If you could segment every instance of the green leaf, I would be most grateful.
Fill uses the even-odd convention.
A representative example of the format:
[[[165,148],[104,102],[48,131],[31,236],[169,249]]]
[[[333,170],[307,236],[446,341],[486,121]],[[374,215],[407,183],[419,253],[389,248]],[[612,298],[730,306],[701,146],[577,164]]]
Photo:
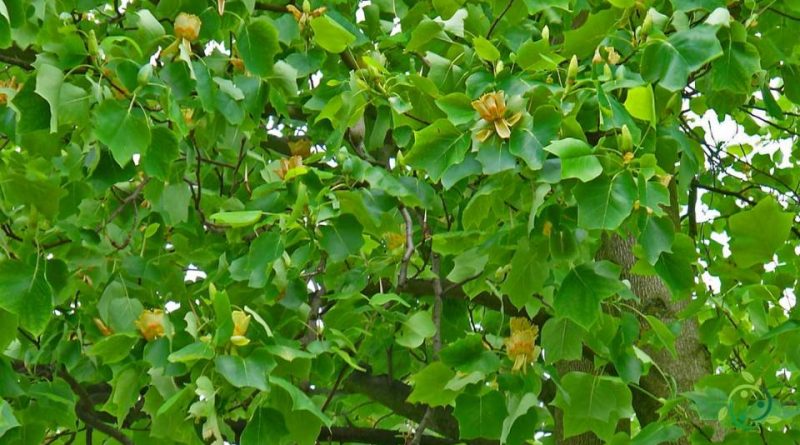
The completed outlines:
[[[438,108],[445,112],[449,121],[456,125],[462,125],[473,121],[476,117],[476,112],[471,105],[471,101],[467,95],[458,92],[449,94],[439,98],[435,102]]]
[[[545,254],[546,250],[543,242],[533,242],[524,238],[519,241],[511,261],[511,268],[500,290],[507,295],[514,306],[521,309],[534,298],[534,294],[542,291],[545,281],[549,276],[549,270],[547,266]]]
[[[44,276],[46,265],[45,260],[40,260],[38,266],[33,266],[17,261],[7,260],[0,263],[0,308],[17,315],[20,326],[35,336],[40,336],[52,318],[53,305],[53,297],[52,290]]]
[[[564,45],[560,55],[570,59],[575,54],[580,60],[590,55],[611,30],[615,28],[616,22],[620,19],[619,12],[612,9],[607,9],[594,14],[589,15],[585,22],[579,28],[564,32]]]
[[[355,36],[337,22],[325,15],[315,18],[311,22],[311,26],[314,32],[314,40],[317,45],[329,52],[334,53],[341,53],[356,40]]]
[[[257,19],[253,20],[246,26],[242,30],[237,37],[237,47],[244,63],[246,69],[256,75],[264,77],[271,73],[274,63],[274,57],[280,50],[277,31],[271,20],[264,16],[262,16]]]
[[[7,48],[11,43],[11,23],[9,14],[8,10],[4,1],[0,1],[0,48]],[[2,436],[2,432],[0,432],[0,436]]]
[[[609,3],[618,8],[623,9],[628,8],[634,5],[635,4],[635,0],[609,0]]]
[[[6,400],[0,399],[0,439],[10,430],[19,426],[20,424],[15,416],[13,411],[11,407]]]
[[[457,369],[470,364],[479,359],[481,355],[485,350],[484,344],[481,336],[476,334],[470,334],[465,337],[459,339],[449,344],[440,351],[441,361],[446,365]]]
[[[685,435],[684,431],[679,427],[671,423],[654,422],[648,425],[637,433],[632,439],[630,445],[657,445],[663,443],[673,443]]]
[[[364,240],[362,235],[363,227],[353,215],[345,214],[331,221],[326,225],[320,226],[321,237],[320,244],[334,262],[340,262],[345,260],[349,256],[357,253],[364,244]]]
[[[618,278],[619,274],[619,267],[607,261],[601,261],[578,266],[570,271],[563,280],[554,298],[553,305],[557,316],[568,318],[587,330],[592,326],[597,319],[601,311],[600,302],[622,290],[624,286]]]
[[[603,169],[598,158],[593,154],[592,149],[588,144],[580,140],[571,138],[566,138],[552,143],[543,149],[557,156],[561,161],[561,179],[576,178],[583,182],[591,181],[602,173]]]
[[[563,419],[564,439],[589,431],[593,432],[602,439],[608,441],[614,434],[617,422],[621,419],[629,417],[633,415],[631,404],[632,397],[629,389],[619,378],[593,375],[580,372],[570,372],[562,378],[561,383],[562,390],[557,392],[555,400],[553,404],[561,409],[564,414]]]
[[[671,248],[675,235],[675,231],[674,224],[670,218],[666,217],[649,217],[639,240],[644,250],[646,259],[651,266],[656,263],[661,254],[665,252],[671,253]]]
[[[141,116],[140,110],[123,101],[107,100],[99,105],[95,112],[94,127],[98,140],[108,146],[114,158],[122,168],[129,163],[134,153],[145,154],[150,143],[151,133],[148,124]]]
[[[652,86],[648,85],[646,86],[633,88],[628,91],[626,100],[624,106],[633,117],[645,121],[650,122],[653,127],[657,122],[657,117],[655,109],[655,103]]]
[[[546,154],[544,150],[557,135],[561,124],[561,115],[553,106],[543,106],[536,109],[531,120],[526,116],[513,128],[509,144],[509,152],[524,161],[531,170],[541,170]]]
[[[465,251],[454,258],[454,267],[446,277],[449,281],[458,283],[478,275],[483,272],[489,257],[482,249],[476,247]]]
[[[269,380],[272,385],[279,387],[288,393],[292,400],[292,409],[295,410],[306,411],[315,416],[327,426],[332,425],[332,419],[322,412],[318,406],[304,393],[294,385],[287,381],[274,375],[271,375]]]
[[[105,364],[112,364],[120,361],[129,356],[133,347],[138,341],[139,337],[126,333],[118,333],[103,338],[93,345],[87,352],[91,356],[96,356],[101,358]]]
[[[261,445],[267,443],[280,443],[282,437],[289,434],[284,417],[281,412],[272,408],[262,407],[258,407],[254,412],[252,416],[246,424],[241,436],[240,445]]]
[[[229,212],[220,212],[210,215],[210,219],[215,223],[230,226],[236,228],[249,226],[255,224],[261,219],[263,212],[261,211],[233,211]]]
[[[227,292],[223,291],[217,291],[215,285],[209,284],[210,295],[214,311],[214,321],[216,325],[216,330],[214,334],[214,343],[217,347],[225,345],[229,341],[234,329],[231,306]]]
[[[722,55],[723,51],[716,34],[717,28],[706,25],[701,25],[694,28],[678,32],[672,35],[666,40],[656,40],[648,44],[643,53],[640,66],[642,77],[649,82],[659,82],[660,86],[670,91],[680,91],[686,86],[689,74],[697,70],[704,65]]]
[[[663,322],[657,318],[651,315],[647,315],[646,319],[653,330],[660,343],[669,351],[673,358],[677,358],[677,353],[675,345],[675,336]]]
[[[712,11],[720,7],[724,8],[726,4],[724,0],[670,0],[674,10],[679,11],[691,11],[699,9],[703,9],[707,11]]]
[[[478,36],[473,39],[473,45],[476,52],[481,59],[491,62],[495,62],[500,58],[501,54],[493,44],[488,40],[482,37]]]
[[[404,159],[407,164],[418,169],[424,169],[434,182],[439,180],[446,169],[450,166],[461,162],[470,145],[470,138],[469,133],[458,130],[452,123],[445,119],[440,119],[421,130],[414,133],[415,143]]]
[[[17,315],[6,310],[0,309],[0,350],[5,350],[8,345],[17,337],[18,321]],[[0,391],[0,396],[3,396],[2,391]]]
[[[775,252],[787,241],[793,222],[793,215],[782,211],[781,206],[771,197],[766,197],[751,209],[739,212],[728,219],[732,257],[738,265],[745,268],[771,260]]]
[[[213,358],[215,354],[213,349],[208,343],[202,342],[194,342],[172,353],[168,356],[168,360],[173,363],[189,363],[201,360],[209,360]]]
[[[250,387],[264,391],[268,391],[268,383],[267,379],[269,372],[277,365],[269,352],[263,349],[258,349],[245,358],[237,356],[220,356],[216,357],[215,362],[217,372],[223,376],[227,381],[237,388]]]
[[[511,395],[507,401],[507,409],[508,415],[503,422],[500,440],[500,444],[505,444],[510,442],[515,443],[516,441],[508,439],[515,437],[514,433],[520,423],[525,421],[530,410],[536,406],[539,402],[535,394],[530,393],[526,393],[520,397],[515,394]]]
[[[505,400],[500,392],[490,392],[482,396],[467,394],[461,394],[456,400],[456,405],[453,415],[458,419],[460,438],[465,439],[483,438],[488,439],[499,439],[506,414]]]
[[[38,66],[36,76],[36,87],[35,92],[47,101],[50,107],[50,132],[55,133],[58,129],[58,120],[59,104],[62,85],[64,81],[64,76],[62,70],[52,65],[43,63]]]
[[[547,363],[553,363],[562,360],[567,361],[580,359],[582,356],[582,341],[585,334],[582,328],[566,318],[551,318],[542,326],[541,339],[541,344],[544,351],[544,355]]]
[[[623,172],[616,175],[613,179],[603,176],[589,182],[578,184],[573,191],[578,204],[578,223],[580,227],[587,229],[598,229],[615,230],[630,214],[637,196],[637,189],[631,174],[627,172]]]
[[[441,33],[443,26],[440,22],[426,19],[416,25],[410,34],[410,37],[405,47],[407,51],[420,51],[429,43],[439,36],[445,36]]]
[[[752,81],[757,72],[761,70],[760,60],[760,56],[756,47],[750,43],[729,41],[723,55],[712,64],[711,77],[712,86],[716,90],[727,90],[737,94],[749,94],[753,89]]]
[[[445,388],[447,382],[455,376],[454,372],[441,362],[437,361],[428,365],[416,373],[412,375],[409,379],[413,386],[413,390],[408,397],[407,401],[411,403],[424,403],[432,407],[448,405],[457,397],[458,393]]]
[[[400,345],[410,349],[418,348],[423,343],[425,339],[433,336],[436,330],[430,313],[426,311],[419,311],[408,317],[404,323],[400,335],[396,337],[396,341]]]
[[[174,132],[164,127],[154,127],[151,133],[151,142],[146,154],[142,158],[142,166],[147,174],[161,180],[167,180],[171,169],[179,154],[178,140]]]
[[[672,253],[663,253],[654,266],[655,270],[658,275],[666,284],[674,298],[686,297],[690,293],[694,286],[694,265],[696,254],[696,249],[694,241],[687,235],[680,233],[676,233],[672,245]]]
[[[481,144],[476,159],[482,166],[482,172],[486,175],[492,175],[515,168],[516,164],[514,156],[509,151],[505,144],[501,144],[496,138],[493,138]]]

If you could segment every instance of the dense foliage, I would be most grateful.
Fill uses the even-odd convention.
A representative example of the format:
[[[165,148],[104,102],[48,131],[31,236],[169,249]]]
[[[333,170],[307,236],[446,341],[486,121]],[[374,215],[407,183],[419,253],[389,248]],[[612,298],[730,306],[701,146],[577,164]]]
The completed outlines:
[[[662,443],[798,443],[800,426],[796,389],[800,364],[800,314],[795,308],[800,173],[794,148],[800,100],[800,61],[795,30],[800,24],[800,3],[786,0],[402,0],[282,2],[259,0],[0,0],[0,352],[0,444],[312,444],[318,442],[385,444]]]

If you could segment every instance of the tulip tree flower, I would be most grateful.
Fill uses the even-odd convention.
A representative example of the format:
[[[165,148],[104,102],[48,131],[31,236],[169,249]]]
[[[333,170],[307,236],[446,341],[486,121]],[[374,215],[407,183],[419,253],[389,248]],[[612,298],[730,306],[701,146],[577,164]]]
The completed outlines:
[[[495,132],[501,139],[506,139],[510,138],[511,132],[511,127],[519,121],[522,115],[522,112],[517,112],[508,117],[505,116],[507,109],[503,90],[496,92],[486,93],[477,100],[472,101],[472,106],[479,114],[483,121],[483,127],[478,130],[477,135],[478,140],[482,142],[486,141]]]
[[[510,328],[511,332],[509,337],[505,339],[505,345],[509,358],[514,361],[512,371],[526,370],[527,365],[538,357],[541,349],[534,344],[538,336],[538,327],[532,324],[527,318],[515,317],[510,320]]]
[[[237,346],[246,346],[250,341],[246,336],[251,316],[242,311],[237,310],[232,312],[232,316],[234,325],[233,334],[230,339],[233,344]]]
[[[147,310],[143,311],[135,322],[136,327],[137,327],[142,335],[146,340],[150,341],[163,336],[165,332],[164,325],[164,320],[165,316],[163,310],[159,309],[152,310]]]

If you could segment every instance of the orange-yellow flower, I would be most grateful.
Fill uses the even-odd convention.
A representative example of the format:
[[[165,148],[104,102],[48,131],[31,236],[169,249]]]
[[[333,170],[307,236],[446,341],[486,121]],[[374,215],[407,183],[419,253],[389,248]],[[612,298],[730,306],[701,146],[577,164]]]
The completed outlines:
[[[185,39],[191,42],[195,41],[198,38],[202,22],[198,17],[192,14],[180,13],[177,17],[174,24],[174,29],[175,35],[179,38]]]
[[[0,88],[6,88],[18,91],[20,89],[20,85],[16,81],[16,77],[12,77],[8,80],[0,80]],[[8,98],[5,93],[0,93],[0,105],[6,105]]]
[[[311,154],[311,141],[306,138],[302,138],[295,141],[289,141],[288,144],[290,152],[293,156],[299,156],[303,158],[308,158]]]
[[[232,312],[232,316],[234,325],[233,334],[230,339],[233,344],[237,346],[243,346],[248,344],[250,340],[246,336],[251,316],[242,311],[237,310]]]
[[[405,245],[406,240],[404,235],[400,233],[394,232],[390,232],[384,235],[387,245],[387,247],[391,250],[398,248]]]
[[[276,173],[281,179],[285,179],[287,173],[291,170],[303,166],[303,161],[301,156],[294,155],[287,159],[281,159],[279,167],[276,171]]]
[[[312,10],[311,10],[309,2],[304,2],[302,11],[292,4],[286,6],[286,9],[293,15],[301,30],[304,30],[308,24],[312,19],[320,16],[325,13],[327,7],[322,7]]]
[[[510,117],[506,118],[506,104],[503,90],[495,92],[486,93],[477,100],[472,101],[472,107],[478,112],[480,116],[488,125],[478,131],[477,136],[478,140],[482,142],[490,137],[494,133],[504,139],[510,138],[511,132],[510,128],[520,120],[522,112],[513,113]]]
[[[159,309],[152,310],[147,310],[143,311],[135,322],[135,324],[144,338],[149,341],[156,339],[164,335],[165,330],[164,325],[165,316],[163,310]]]
[[[529,363],[535,360],[540,352],[540,348],[534,344],[538,336],[538,327],[532,324],[527,318],[515,317],[510,320],[510,328],[511,332],[509,337],[505,339],[505,344],[508,356],[514,361],[513,371],[523,370],[524,372]]]

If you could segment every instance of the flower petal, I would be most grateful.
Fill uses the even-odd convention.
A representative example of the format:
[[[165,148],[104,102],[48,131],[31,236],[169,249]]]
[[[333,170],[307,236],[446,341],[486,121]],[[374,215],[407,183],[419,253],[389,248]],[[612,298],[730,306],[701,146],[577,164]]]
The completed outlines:
[[[495,127],[496,132],[501,138],[506,139],[510,138],[511,133],[508,124],[505,119],[499,119],[494,121]]]

